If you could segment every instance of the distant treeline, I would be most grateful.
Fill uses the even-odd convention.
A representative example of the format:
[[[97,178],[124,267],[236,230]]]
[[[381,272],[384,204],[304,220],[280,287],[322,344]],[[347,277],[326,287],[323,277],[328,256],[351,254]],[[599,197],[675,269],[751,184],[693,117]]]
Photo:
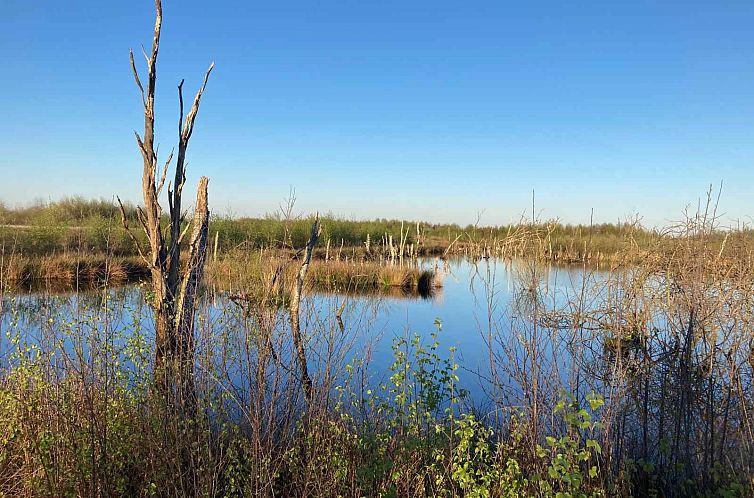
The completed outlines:
[[[367,221],[350,220],[326,214],[322,219],[323,230],[320,247],[329,241],[334,251],[340,248],[364,248],[368,238],[372,248],[379,249],[384,240],[392,236],[394,245],[400,244],[402,228],[406,245],[413,244],[422,251],[434,253],[451,245],[457,250],[468,244],[484,241],[495,243],[520,234],[524,228],[529,239],[539,239],[540,250],[550,254],[572,254],[569,258],[574,260],[592,253],[613,254],[623,249],[646,247],[659,236],[658,232],[633,224],[566,225],[554,222],[505,226],[484,226],[428,223],[423,221],[378,219]],[[135,255],[135,246],[122,227],[120,208],[110,200],[73,197],[53,202],[36,202],[25,207],[11,208],[0,203],[0,241],[6,254],[13,252],[31,256],[63,252],[109,253],[122,256]],[[288,219],[276,213],[259,218],[233,217],[214,214],[210,226],[212,244],[217,234],[219,251],[248,248],[292,246],[298,248],[305,245],[311,225],[311,216]],[[125,213],[134,234],[143,239],[135,205],[125,204]]]

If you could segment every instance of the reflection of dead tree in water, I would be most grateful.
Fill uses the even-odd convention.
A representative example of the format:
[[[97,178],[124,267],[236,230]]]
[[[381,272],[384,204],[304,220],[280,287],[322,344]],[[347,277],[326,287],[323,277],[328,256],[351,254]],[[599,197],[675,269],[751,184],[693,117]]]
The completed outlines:
[[[142,186],[144,207],[137,207],[137,218],[147,237],[149,248],[145,250],[130,229],[123,205],[120,205],[123,225],[142,258],[150,270],[153,296],[152,305],[155,315],[156,337],[155,370],[160,385],[168,394],[174,387],[180,403],[194,406],[193,353],[194,318],[197,290],[202,279],[207,246],[209,212],[207,206],[207,178],[203,177],[199,180],[188,259],[181,265],[181,245],[190,225],[182,226],[185,220],[181,209],[183,188],[186,181],[186,153],[203,93],[213,66],[207,72],[184,122],[183,81],[178,86],[180,108],[178,153],[174,181],[168,181],[169,222],[165,229],[161,226],[162,210],[158,198],[165,184],[168,168],[173,156],[172,152],[164,163],[161,175],[157,178],[158,161],[154,130],[155,123],[154,106],[156,79],[156,66],[162,22],[161,0],[156,0],[156,17],[151,55],[147,57],[147,74],[146,89],[142,84],[131,51],[130,60],[135,81],[141,93],[145,120],[143,137],[136,133],[136,140],[143,158]]]
[[[345,334],[345,327],[344,323],[342,319],[342,315],[345,309],[345,307],[347,302],[347,298],[344,298],[335,316],[341,334]]]
[[[311,260],[313,250],[317,242],[321,232],[321,227],[318,213],[312,226],[310,236],[305,249],[305,255],[297,276],[295,284],[292,290],[290,301],[290,314],[291,330],[298,359],[301,381],[305,391],[305,395],[307,402],[311,402],[313,386],[308,371],[305,352],[300,327],[300,319],[299,314],[300,302],[307,273]]]

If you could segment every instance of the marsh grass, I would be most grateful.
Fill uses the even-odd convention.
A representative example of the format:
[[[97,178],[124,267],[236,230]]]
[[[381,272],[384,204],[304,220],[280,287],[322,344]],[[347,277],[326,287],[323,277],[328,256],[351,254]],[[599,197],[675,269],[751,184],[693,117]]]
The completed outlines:
[[[442,287],[442,283],[433,270],[423,269],[415,267],[403,267],[389,266],[366,262],[351,263],[347,262],[334,262],[316,261],[311,268],[311,282],[316,288],[333,291],[338,290],[353,290],[398,288],[404,291],[411,291],[424,295],[428,295],[436,288]]]
[[[143,262],[135,258],[108,256],[73,254],[68,253],[37,257],[28,257],[12,254],[2,258],[2,284],[7,286],[20,287],[30,287],[37,286],[43,283],[53,283],[62,286],[69,286],[74,287],[78,284],[84,286],[108,283],[113,285],[139,281],[148,275],[148,270]]]
[[[423,296],[429,296],[438,288],[442,287],[442,280],[435,270],[409,265],[402,267],[366,260],[356,261],[327,261],[320,259],[312,262],[308,272],[306,284],[312,289],[319,291],[345,293],[389,293],[396,289],[405,294],[414,293]],[[254,289],[263,294],[276,294],[289,288],[297,270],[296,259],[291,259],[279,251],[270,251],[259,250],[247,252],[237,251],[221,256],[218,260],[208,264],[207,275],[208,283],[218,289],[233,291],[240,289],[250,290]]]
[[[325,241],[330,240],[332,247],[331,255],[342,246],[343,255],[378,260],[390,255],[383,242],[388,236],[399,242],[402,228],[406,230],[404,256],[425,256],[462,255],[470,257],[494,256],[503,257],[536,257],[563,263],[579,263],[585,261],[610,265],[628,253],[641,258],[640,252],[656,247],[656,243],[667,238],[660,230],[643,228],[637,221],[613,224],[570,225],[554,220],[536,221],[522,219],[517,223],[495,226],[444,224],[436,224],[406,220],[352,220],[325,214],[322,218],[322,244],[315,252],[315,257],[323,258],[326,252]],[[136,256],[133,244],[120,225],[118,207],[110,201],[69,198],[54,202],[37,202],[27,206],[14,208],[0,205],[0,243],[7,251],[32,257],[64,252],[81,252],[122,256]],[[306,243],[311,222],[310,218],[273,213],[261,218],[247,218],[214,214],[212,221],[212,239],[217,236],[219,252],[223,253],[244,249],[303,247]],[[724,239],[726,230],[717,230],[709,236],[719,247]],[[137,223],[134,206],[126,205],[125,212],[132,225]],[[753,240],[754,232],[740,227],[736,232]],[[370,250],[365,250],[368,239]]]
[[[658,233],[647,247],[630,241],[610,261],[607,275],[582,262],[582,278],[550,286],[549,262],[555,233],[539,227],[522,226],[498,239],[478,236],[467,240],[465,250],[475,263],[483,312],[477,324],[489,357],[489,371],[477,373],[488,397],[485,403],[469,399],[459,380],[456,350],[443,348],[442,322],[419,329],[422,333],[394,334],[391,366],[375,375],[371,362],[376,343],[355,341],[358,333],[371,334],[367,313],[342,293],[302,301],[303,340],[314,392],[305,398],[284,305],[296,260],[276,250],[249,250],[222,253],[210,265],[207,293],[198,310],[196,334],[197,417],[177,420],[152,380],[153,325],[146,293],[128,301],[106,285],[67,301],[45,294],[3,296],[0,375],[0,494],[11,496],[467,496],[483,497],[554,496],[751,496],[754,492],[754,385],[754,250],[750,232],[718,229],[713,212],[704,211]],[[378,260],[314,261],[310,275],[332,288],[419,288],[429,284],[419,268],[381,265]],[[502,302],[495,268],[521,253],[531,254],[516,269],[512,302]],[[228,297],[258,296],[236,303]]]

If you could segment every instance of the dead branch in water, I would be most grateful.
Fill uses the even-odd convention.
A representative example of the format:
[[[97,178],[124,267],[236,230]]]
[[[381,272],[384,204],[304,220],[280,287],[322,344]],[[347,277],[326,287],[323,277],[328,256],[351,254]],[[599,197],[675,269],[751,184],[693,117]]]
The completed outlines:
[[[300,319],[299,314],[300,302],[307,273],[311,260],[313,250],[321,233],[321,227],[318,213],[312,226],[310,236],[306,246],[305,255],[297,276],[291,295],[290,308],[290,313],[291,329],[295,346],[297,353],[302,384],[303,384],[307,401],[310,402],[312,393],[312,382],[308,370],[303,342],[300,329]]]

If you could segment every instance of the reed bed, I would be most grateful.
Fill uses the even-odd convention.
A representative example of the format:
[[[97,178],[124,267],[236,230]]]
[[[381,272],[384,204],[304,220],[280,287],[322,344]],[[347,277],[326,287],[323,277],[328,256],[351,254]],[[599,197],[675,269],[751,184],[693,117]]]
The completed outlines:
[[[360,262],[356,263],[316,261],[310,268],[310,281],[314,287],[329,290],[340,290],[381,289],[397,288],[408,291],[415,291],[421,294],[429,294],[436,288],[443,286],[435,271],[413,267],[400,267],[383,265],[367,262]]]
[[[306,285],[319,292],[354,293],[381,293],[387,295],[414,294],[424,297],[432,295],[436,289],[442,287],[442,281],[437,272],[431,269],[425,269],[410,265],[402,267],[383,264],[371,261],[341,261],[318,259],[312,262],[306,280]],[[283,300],[285,294],[294,280],[298,265],[297,260],[286,257],[279,251],[255,251],[250,253],[237,251],[208,264],[207,273],[207,283],[215,288],[232,292],[243,290],[245,294],[254,293],[268,296],[276,295]]]
[[[106,283],[113,285],[139,281],[148,278],[149,270],[141,259],[107,256],[67,254],[39,257],[26,257],[13,255],[5,259],[1,273],[3,285],[19,288],[37,287],[43,284],[52,284],[62,287],[84,286]],[[391,289],[398,289],[405,294],[429,295],[443,284],[433,270],[421,269],[415,266],[397,267],[366,261],[354,262],[315,260],[307,277],[307,283],[318,290],[334,292],[387,292]],[[207,264],[207,281],[217,288],[246,287],[267,288],[271,286],[286,288],[285,282],[293,282],[296,260],[284,256],[286,252],[276,251],[261,252],[252,250],[251,254],[235,251]]]
[[[143,262],[135,258],[127,258],[108,256],[69,254],[60,254],[40,257],[28,257],[13,255],[3,258],[1,275],[3,285],[10,286],[28,286],[43,282],[51,282],[66,285],[103,283],[116,284],[138,281],[145,278],[148,274],[148,269]]]
[[[561,263],[598,262],[612,265],[618,257],[656,246],[656,242],[666,238],[662,230],[648,229],[635,222],[614,224],[568,225],[555,220],[522,220],[515,224],[491,226],[426,223],[419,220],[350,220],[331,215],[322,217],[323,232],[320,246],[314,255],[326,259],[361,258],[376,260],[394,257],[461,255],[480,258],[485,255],[544,258]],[[9,252],[40,256],[63,252],[83,252],[124,256],[136,256],[135,246],[120,225],[118,207],[109,201],[71,198],[49,203],[39,203],[13,209],[0,205],[0,244]],[[226,253],[241,248],[249,250],[263,248],[302,247],[306,242],[311,221],[306,217],[269,215],[262,218],[213,217],[211,238],[216,238],[219,252]],[[725,237],[725,230],[716,230],[709,238],[719,247]],[[137,224],[135,207],[127,205],[124,212],[132,224]],[[754,240],[754,231],[739,226],[736,231],[750,240]]]

